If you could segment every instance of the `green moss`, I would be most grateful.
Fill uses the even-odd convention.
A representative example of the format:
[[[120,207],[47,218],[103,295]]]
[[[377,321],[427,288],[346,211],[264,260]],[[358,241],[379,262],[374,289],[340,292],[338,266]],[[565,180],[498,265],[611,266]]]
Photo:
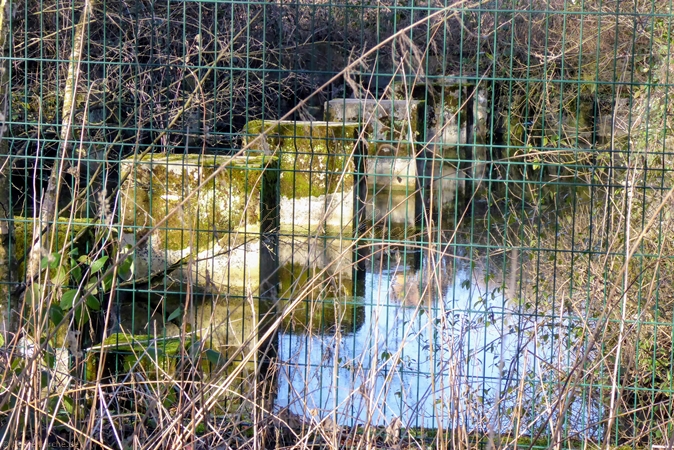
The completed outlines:
[[[122,218],[123,224],[150,228],[166,217],[169,212],[175,210],[157,234],[161,247],[171,250],[191,249],[201,251],[209,248],[218,237],[219,233],[234,231],[247,231],[259,229],[261,218],[260,194],[263,176],[268,164],[274,164],[274,158],[257,155],[247,155],[234,158],[219,156],[151,154],[135,162],[132,157],[122,161],[122,175],[130,174],[122,189],[123,199]],[[217,174],[200,189],[200,184],[219,170]],[[189,194],[193,194],[189,201],[180,205]]]
[[[179,353],[184,346],[191,343],[190,338],[184,341],[179,338],[173,337],[162,338],[160,337],[156,338],[151,335],[136,335],[121,333],[113,333],[102,344],[92,347],[89,351],[98,352],[104,350],[118,352],[142,353],[147,351],[149,352],[153,351],[160,352],[167,355],[175,355]]]
[[[353,186],[353,176],[342,176],[343,172],[355,173],[355,166],[351,155],[357,142],[359,123],[319,122],[294,122],[288,121],[274,122],[252,121],[247,124],[246,131],[248,135],[244,141],[246,145],[252,145],[253,149],[280,154],[280,192],[283,197],[290,198],[316,197],[330,193],[349,191]],[[263,131],[267,131],[264,138],[254,142]]]
[[[183,350],[189,348],[192,342],[189,338],[183,341],[179,338],[155,338],[150,335],[135,335],[120,333],[113,333],[102,344],[92,347],[88,351],[86,361],[86,379],[92,381],[96,379],[101,351],[107,352],[106,359],[116,365],[118,369],[122,369],[126,372],[143,370],[149,374],[155,373],[158,368],[171,373],[175,370],[177,359]]]
[[[91,228],[92,232],[95,222],[88,219],[73,219],[61,217],[52,229],[55,230],[56,241],[51,249],[52,253],[67,253],[76,248],[80,250],[80,254],[85,254],[87,249],[91,245],[93,238],[93,233],[88,233],[76,243],[73,242],[76,236],[83,232],[87,233],[87,228]],[[16,216],[14,220],[15,231],[14,254],[17,261],[20,261],[18,269],[22,277],[25,272],[25,263],[28,256],[28,251],[32,245],[35,220],[34,218],[26,218]],[[54,274],[53,269],[50,275]],[[65,252],[61,251],[65,248]]]

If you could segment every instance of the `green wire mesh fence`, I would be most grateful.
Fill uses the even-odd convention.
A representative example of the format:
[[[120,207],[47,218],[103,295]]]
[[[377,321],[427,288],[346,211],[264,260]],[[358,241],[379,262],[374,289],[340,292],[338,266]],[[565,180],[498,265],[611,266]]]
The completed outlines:
[[[1,0],[2,136],[0,147],[0,295],[3,308],[0,413],[4,442],[67,442],[110,448],[266,446],[497,448],[670,448],[674,443],[674,290],[667,274],[672,272],[672,165],[670,121],[672,2],[668,0],[278,1],[79,0],[70,2]]]

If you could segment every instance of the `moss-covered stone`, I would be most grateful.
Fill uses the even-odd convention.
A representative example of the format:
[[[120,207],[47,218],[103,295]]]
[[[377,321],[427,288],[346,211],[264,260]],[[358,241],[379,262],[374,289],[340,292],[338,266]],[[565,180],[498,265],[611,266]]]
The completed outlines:
[[[121,244],[134,246],[139,239],[144,237],[161,221],[167,218],[135,251],[134,259],[135,277],[149,278],[166,270],[174,264],[192,261],[189,267],[181,267],[169,281],[190,282],[202,288],[224,293],[233,290],[238,293],[251,286],[255,292],[260,284],[260,259],[265,252],[261,250],[261,233],[274,227],[277,204],[275,158],[261,155],[247,155],[238,157],[154,154],[135,161],[131,158],[121,161],[121,177],[127,177],[121,192],[121,208],[122,223],[128,231],[121,238]],[[200,184],[218,170],[216,176],[199,189]],[[184,201],[192,193],[191,199]]]
[[[121,161],[121,177],[126,179],[122,187],[121,215],[123,225],[148,229],[168,217],[155,236],[161,247],[170,250],[183,250],[187,248],[198,251],[207,248],[218,239],[218,234],[233,231],[259,231],[260,219],[260,193],[262,185],[262,177],[270,160],[258,155],[251,155],[236,157],[193,155],[150,154],[138,160],[130,158]],[[199,189],[200,185],[218,170],[218,174]],[[183,204],[184,199],[191,194],[192,198]]]
[[[163,292],[169,289],[185,292],[188,285],[191,292],[209,293],[208,301],[196,301],[194,308],[173,321],[188,320],[181,325],[203,337],[207,358],[200,357],[210,370],[239,354],[238,360],[249,352],[254,352],[249,362],[253,372],[260,362],[259,338],[267,331],[266,313],[271,309],[274,280],[267,278],[275,273],[275,237],[270,233],[276,229],[278,211],[277,158],[269,156],[249,154],[238,158],[188,155],[153,155],[134,162],[130,159],[122,162],[122,175],[129,174],[122,190],[122,215],[125,228],[120,244],[134,246],[142,236],[148,238],[134,251],[135,278],[154,278],[150,284]],[[162,324],[157,316],[157,334],[171,336],[171,328],[180,331],[174,323]],[[128,331],[151,333],[155,330],[144,328],[143,317],[136,317]],[[142,362],[126,354],[122,371]],[[161,363],[173,370],[172,359],[150,358],[150,365]],[[173,209],[178,211],[149,235],[151,230]],[[128,310],[121,311],[120,326],[126,329],[128,318]],[[220,168],[220,172],[203,187],[199,187],[202,182]],[[149,309],[137,315],[155,320]],[[130,226],[136,226],[135,232],[129,232]],[[184,201],[191,192],[195,196]]]
[[[280,214],[280,223],[294,225],[296,231],[324,226],[336,226],[346,230],[353,226],[354,186],[357,173],[356,168],[356,157],[360,153],[359,124],[355,123],[288,121],[265,122],[256,120],[248,123],[244,131],[246,135],[244,142],[250,149],[279,157]]]
[[[327,120],[338,122],[357,122],[363,125],[367,142],[367,156],[380,155],[384,152],[390,152],[385,156],[406,157],[413,156],[414,144],[421,139],[420,131],[422,126],[419,116],[421,101],[415,100],[347,99],[337,99],[326,102],[325,108]]]
[[[266,131],[264,138],[257,143],[253,149],[258,146],[265,151],[279,152],[281,176],[281,195],[290,198],[315,197],[350,189],[353,185],[353,177],[341,177],[345,170],[351,174],[355,173],[354,160],[353,156],[358,139],[359,123],[281,121],[273,122],[253,121],[246,125],[246,144],[254,142],[259,135]]]
[[[55,241],[51,246],[53,253],[63,254],[67,254],[76,248],[80,250],[80,254],[85,254],[87,249],[93,242],[93,233],[95,222],[85,219],[73,219],[61,217],[52,229],[54,231]],[[14,221],[15,233],[14,250],[15,260],[19,262],[18,272],[22,278],[25,273],[25,264],[28,254],[33,242],[34,231],[37,226],[34,218],[27,218],[15,216]],[[85,233],[76,243],[75,238],[82,233]],[[56,269],[51,269],[50,276],[54,275]]]
[[[142,372],[153,378],[162,378],[162,374],[174,375],[180,356],[188,354],[189,348],[199,339],[189,335],[184,339],[177,337],[157,337],[149,335],[122,333],[112,333],[104,342],[88,349],[87,353],[86,376],[90,382],[96,379],[101,352],[107,353],[106,360],[113,366],[113,372],[121,373],[136,372]]]

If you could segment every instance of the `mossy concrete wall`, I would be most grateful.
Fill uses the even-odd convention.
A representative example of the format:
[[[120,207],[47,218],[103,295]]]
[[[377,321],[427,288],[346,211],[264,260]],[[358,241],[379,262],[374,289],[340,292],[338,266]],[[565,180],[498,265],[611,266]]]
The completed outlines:
[[[125,232],[121,240],[122,245],[134,245],[143,237],[149,237],[134,253],[135,277],[141,279],[153,278],[159,282],[150,282],[150,290],[156,284],[158,289],[212,293],[210,300],[201,302],[187,315],[189,328],[208,338],[208,347],[221,353],[225,359],[236,353],[255,352],[249,364],[257,365],[260,361],[258,337],[267,332],[262,320],[273,304],[277,261],[275,230],[278,224],[277,158],[260,155],[248,155],[239,157],[154,154],[136,161],[131,158],[121,162],[121,176],[126,178],[121,190],[121,217]],[[204,181],[219,169],[212,180]]]
[[[376,188],[389,187],[402,190],[416,186],[416,155],[415,146],[422,138],[423,121],[420,116],[422,102],[418,100],[349,99],[336,99],[325,103],[326,118],[336,122],[349,121],[362,123],[366,143],[366,169],[368,186]]]
[[[122,244],[134,245],[140,239],[150,235],[134,253],[135,277],[146,278],[159,274],[177,264],[185,262],[173,277],[184,282],[189,281],[198,287],[219,292],[242,292],[248,286],[256,292],[260,284],[259,271],[260,260],[263,256],[261,238],[265,221],[273,221],[276,199],[274,159],[258,155],[248,155],[239,157],[153,154],[136,161],[132,158],[121,161],[121,177],[126,179],[121,190],[120,213],[125,232],[122,238]],[[218,170],[215,178],[205,181]]]
[[[352,230],[354,225],[354,205],[356,192],[358,159],[361,152],[360,125],[356,123],[289,121],[252,121],[246,125],[244,143],[251,150],[279,157],[280,223],[282,228],[291,228],[294,233],[313,232],[327,227],[345,232]]]

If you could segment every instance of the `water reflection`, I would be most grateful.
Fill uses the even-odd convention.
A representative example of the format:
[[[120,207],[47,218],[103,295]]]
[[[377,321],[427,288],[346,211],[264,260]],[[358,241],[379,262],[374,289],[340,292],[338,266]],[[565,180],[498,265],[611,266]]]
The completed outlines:
[[[338,326],[342,332],[356,332],[362,327],[365,315],[364,298],[353,294],[355,288],[352,277],[342,276],[336,277],[321,268],[309,267],[299,264],[287,264],[280,268],[279,280],[280,292],[279,304],[282,311],[290,309],[289,313],[283,318],[283,328],[285,332],[298,333],[311,332],[315,333],[324,332],[334,332]]]
[[[451,390],[462,396],[449,396],[455,400],[488,388],[489,379],[498,379],[497,354],[486,350],[501,337],[497,328],[483,326],[494,311],[472,309],[480,293],[476,285],[464,281],[472,277],[464,265],[456,264],[454,258],[444,257],[444,267],[454,267],[454,274],[425,271],[423,267],[396,262],[383,270],[365,273],[364,322],[355,333],[324,334],[298,339],[289,334],[282,334],[280,340],[280,358],[285,362],[280,375],[278,406],[289,406],[291,412],[302,415],[310,411],[338,411],[339,421],[346,423],[363,423],[386,424],[397,417],[407,426],[448,426],[453,416],[451,409],[458,406],[443,401]],[[507,351],[511,353],[516,349],[508,342]],[[507,300],[502,296],[499,300],[502,304]]]
[[[511,266],[518,267],[518,251],[476,253],[477,238],[472,230],[465,245],[428,246],[412,239],[406,247],[398,242],[374,244],[367,240],[361,280],[354,271],[320,271],[320,266],[285,266],[281,291],[301,289],[315,303],[322,296],[314,292],[355,296],[353,320],[340,327],[340,317],[323,314],[322,320],[300,309],[313,325],[307,325],[307,319],[292,320],[279,335],[279,361],[277,407],[311,421],[326,420],[349,426],[359,424],[388,425],[399,420],[403,427],[458,428],[481,432],[492,430],[510,432],[515,428],[544,426],[559,414],[553,410],[555,392],[560,389],[560,374],[570,363],[562,363],[561,355],[569,355],[570,340],[565,343],[559,336],[571,332],[571,320],[525,313],[520,301],[519,273],[510,271]],[[572,429],[585,430],[591,417],[599,417],[591,400],[572,402],[564,418]],[[345,284],[333,287],[324,276],[328,272],[340,275]],[[546,340],[552,324],[558,337],[554,342]],[[331,267],[347,267],[334,259],[326,259]],[[308,288],[310,278],[318,281]]]

